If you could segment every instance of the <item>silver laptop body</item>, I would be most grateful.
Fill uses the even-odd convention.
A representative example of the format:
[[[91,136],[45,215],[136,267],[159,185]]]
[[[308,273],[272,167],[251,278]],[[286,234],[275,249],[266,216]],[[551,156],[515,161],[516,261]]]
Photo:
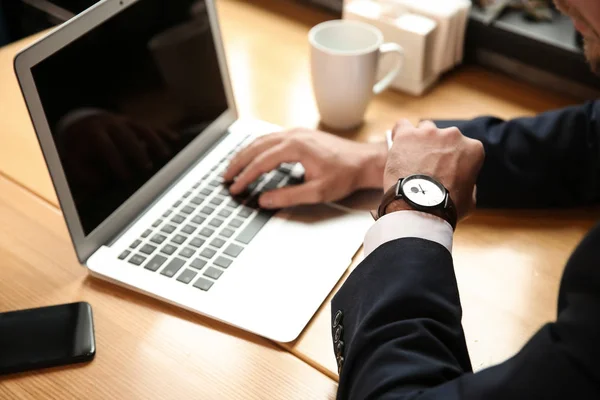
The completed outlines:
[[[257,181],[243,197],[231,198],[221,176],[233,154],[260,135],[281,129],[263,121],[238,119],[213,0],[105,0],[67,22],[18,54],[15,60],[15,70],[79,260],[96,276],[279,342],[294,341],[348,267],[371,221],[368,213],[342,211],[334,206],[309,206],[270,212],[257,208],[257,193],[301,182],[302,166],[294,163],[284,164]]]

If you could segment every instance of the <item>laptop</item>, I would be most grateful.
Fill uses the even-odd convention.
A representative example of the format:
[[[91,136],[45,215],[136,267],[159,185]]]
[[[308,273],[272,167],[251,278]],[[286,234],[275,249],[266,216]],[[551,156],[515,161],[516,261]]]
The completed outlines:
[[[295,340],[348,267],[371,223],[370,214],[330,205],[305,206],[275,211],[260,210],[257,200],[259,193],[302,183],[303,167],[291,160],[256,180],[243,195],[232,198],[222,177],[229,161],[237,152],[259,136],[282,129],[264,121],[238,119],[222,42],[214,0],[104,0],[56,29],[15,56],[15,70],[79,260],[93,275],[281,343]]]

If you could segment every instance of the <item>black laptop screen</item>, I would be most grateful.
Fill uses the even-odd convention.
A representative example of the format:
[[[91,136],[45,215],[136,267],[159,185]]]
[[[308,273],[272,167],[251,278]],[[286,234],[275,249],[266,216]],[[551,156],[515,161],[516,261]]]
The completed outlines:
[[[77,210],[86,236],[92,231],[210,124],[227,110],[227,101],[204,0],[140,0],[35,66],[32,72],[45,114],[50,126]]]

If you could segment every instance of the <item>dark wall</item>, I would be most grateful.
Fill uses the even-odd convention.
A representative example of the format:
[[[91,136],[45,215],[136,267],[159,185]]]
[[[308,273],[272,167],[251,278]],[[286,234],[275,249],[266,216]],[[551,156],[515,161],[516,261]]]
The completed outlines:
[[[50,15],[31,6],[24,3],[20,0],[0,0],[0,46],[20,39],[41,31],[52,27],[62,22]],[[51,0],[51,2],[60,7],[75,14],[79,13],[84,10],[95,4],[98,0]]]

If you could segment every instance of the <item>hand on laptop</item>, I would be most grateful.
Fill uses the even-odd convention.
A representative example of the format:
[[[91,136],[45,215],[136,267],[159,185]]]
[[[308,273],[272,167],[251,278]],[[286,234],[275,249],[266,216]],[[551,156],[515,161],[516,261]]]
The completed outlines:
[[[396,125],[393,131],[393,145],[390,150],[385,170],[384,181],[384,186],[386,190],[397,183],[399,178],[414,174],[424,174],[434,177],[447,188],[456,206],[459,219],[463,218],[475,207],[475,184],[484,161],[485,156],[482,142],[463,136],[457,128],[438,129],[432,121],[423,121],[416,128],[407,120],[401,120]]]
[[[156,162],[169,156],[171,150],[169,143],[177,140],[177,135],[172,131],[154,129],[124,117],[98,109],[98,112],[85,112],[80,116],[75,115],[71,118],[66,119],[59,134],[63,159],[67,167],[70,179],[75,179],[80,182],[84,182],[89,186],[97,186],[107,179],[129,180],[136,175],[138,171],[148,171],[152,169]]]
[[[235,156],[224,176],[226,181],[234,181],[230,188],[232,195],[239,194],[251,183],[263,174],[277,168],[281,163],[292,162],[300,162],[305,170],[305,182],[300,185],[278,189],[262,194],[259,200],[260,206],[264,208],[282,208],[297,205],[335,201],[343,198],[360,189],[382,188],[383,171],[387,155],[387,147],[384,142],[376,144],[363,144],[340,138],[324,132],[301,128],[272,134],[259,138]]]

